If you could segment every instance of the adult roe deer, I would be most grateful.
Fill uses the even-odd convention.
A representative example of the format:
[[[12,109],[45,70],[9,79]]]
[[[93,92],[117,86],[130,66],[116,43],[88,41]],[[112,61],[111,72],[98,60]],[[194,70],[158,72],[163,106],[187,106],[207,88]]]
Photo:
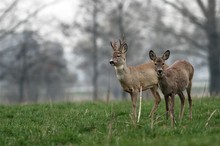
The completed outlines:
[[[181,99],[185,99],[184,94],[181,92],[186,89],[188,96],[189,107],[190,113],[190,119],[192,119],[192,103],[191,94],[192,80],[194,72],[194,69],[192,65],[188,62],[184,60],[179,60],[175,61],[172,65],[165,69],[164,66],[165,60],[167,60],[168,59],[170,55],[170,51],[168,50],[161,56],[163,57],[157,57],[155,53],[151,50],[149,54],[150,59],[155,63],[158,79],[159,85],[163,94],[164,94],[166,104],[167,116],[169,111],[170,112],[171,124],[172,128],[174,124],[174,97],[177,93],[181,98]],[[181,110],[180,118],[181,117],[182,119],[183,114],[183,110]],[[168,103],[169,101],[169,96],[171,102],[169,107]],[[185,105],[181,105],[182,109]]]
[[[153,116],[156,111],[159,104],[161,100],[160,96],[157,90],[158,88],[158,82],[157,75],[155,69],[154,63],[152,61],[136,66],[127,66],[126,61],[126,52],[128,48],[127,43],[123,40],[119,40],[119,46],[117,46],[117,42],[111,42],[111,46],[113,50],[113,54],[112,58],[109,63],[113,66],[115,67],[116,75],[124,91],[128,92],[130,94],[132,102],[133,112],[133,119],[136,124],[136,104],[139,92],[140,92],[141,87],[143,92],[144,91],[148,89],[150,89],[155,99],[154,101],[154,105],[150,113],[151,119],[153,119]]]

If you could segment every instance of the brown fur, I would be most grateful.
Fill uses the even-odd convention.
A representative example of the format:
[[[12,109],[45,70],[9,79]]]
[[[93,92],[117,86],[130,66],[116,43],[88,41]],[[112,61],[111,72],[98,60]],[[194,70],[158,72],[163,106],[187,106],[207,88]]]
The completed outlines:
[[[124,91],[128,92],[130,94],[132,102],[133,112],[133,118],[136,123],[136,104],[139,92],[140,92],[140,88],[142,87],[142,91],[149,89],[151,89],[152,94],[154,95],[155,99],[154,105],[151,111],[150,115],[153,119],[153,116],[157,109],[159,103],[160,103],[161,99],[159,94],[157,91],[158,85],[158,81],[157,76],[155,70],[155,66],[153,62],[152,61],[136,66],[127,66],[126,63],[126,57],[127,45],[125,41],[121,42],[123,41],[120,40],[119,48],[116,43],[117,42],[111,43],[114,52],[113,53],[113,57],[110,61],[110,64],[114,66],[116,71],[116,75]]]
[[[168,102],[170,96],[171,100],[170,113],[171,120],[171,124],[173,127],[174,121],[174,97],[177,93],[181,98],[183,100],[185,99],[184,95],[181,91],[187,90],[188,98],[190,110],[190,118],[192,118],[192,103],[191,94],[192,80],[194,72],[194,69],[192,65],[188,62],[184,60],[179,60],[167,68],[165,69],[163,66],[164,63],[169,57],[170,52],[168,51],[165,52],[162,57],[156,57],[155,53],[152,51],[149,52],[150,57],[154,62],[156,66],[156,69],[158,76],[159,83],[161,90],[165,97],[166,103],[166,108],[168,112],[169,110]],[[183,112],[179,115],[182,117],[183,113],[184,101],[182,106],[181,104],[181,112]]]

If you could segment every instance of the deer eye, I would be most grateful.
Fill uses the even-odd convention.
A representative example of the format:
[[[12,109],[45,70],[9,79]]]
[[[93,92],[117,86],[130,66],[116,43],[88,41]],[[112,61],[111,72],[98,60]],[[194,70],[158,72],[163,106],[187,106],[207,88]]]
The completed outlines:
[[[158,63],[155,63],[155,67],[157,64]]]
[[[164,65],[164,63],[161,64]]]

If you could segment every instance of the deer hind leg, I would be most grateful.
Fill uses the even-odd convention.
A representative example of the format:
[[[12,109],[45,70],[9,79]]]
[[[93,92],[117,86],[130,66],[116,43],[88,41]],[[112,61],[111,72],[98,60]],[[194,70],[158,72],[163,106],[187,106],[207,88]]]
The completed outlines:
[[[153,118],[154,114],[156,111],[161,100],[161,98],[157,90],[157,87],[153,87],[152,89],[151,87],[151,91],[155,99],[154,100],[154,105],[151,111],[149,116]]]
[[[190,81],[189,85],[186,90],[187,90],[188,97],[189,107],[189,116],[191,120],[192,118],[192,102],[191,93],[192,81]]]
[[[182,121],[184,111],[185,97],[183,93],[184,92],[182,92],[178,93],[178,94],[180,98],[181,104],[181,109],[179,115],[179,117]]]
[[[174,101],[175,95],[173,94],[169,97],[171,98],[170,102],[171,100],[170,105],[170,113],[171,123],[171,127],[174,127]]]
[[[168,119],[169,111],[169,96],[165,96],[164,98],[165,98],[166,112],[166,119]]]
[[[138,93],[134,92],[132,92],[131,94],[130,92],[132,102],[132,106],[133,116],[133,122],[136,123],[137,116],[136,107],[137,99]]]

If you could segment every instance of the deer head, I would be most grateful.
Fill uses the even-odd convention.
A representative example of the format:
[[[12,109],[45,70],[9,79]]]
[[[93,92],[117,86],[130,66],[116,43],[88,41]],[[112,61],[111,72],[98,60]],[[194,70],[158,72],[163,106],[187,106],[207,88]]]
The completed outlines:
[[[169,50],[165,51],[163,55],[161,57],[157,57],[155,53],[151,50],[149,52],[149,56],[151,60],[155,63],[155,67],[158,77],[163,77],[164,75],[164,70],[165,60],[166,60],[168,59],[170,55],[170,51]]]
[[[126,63],[126,54],[128,47],[126,42],[124,41],[126,40],[119,40],[119,46],[117,46],[117,42],[110,42],[111,46],[113,50],[113,54],[112,59],[108,62],[113,66],[120,66]]]

